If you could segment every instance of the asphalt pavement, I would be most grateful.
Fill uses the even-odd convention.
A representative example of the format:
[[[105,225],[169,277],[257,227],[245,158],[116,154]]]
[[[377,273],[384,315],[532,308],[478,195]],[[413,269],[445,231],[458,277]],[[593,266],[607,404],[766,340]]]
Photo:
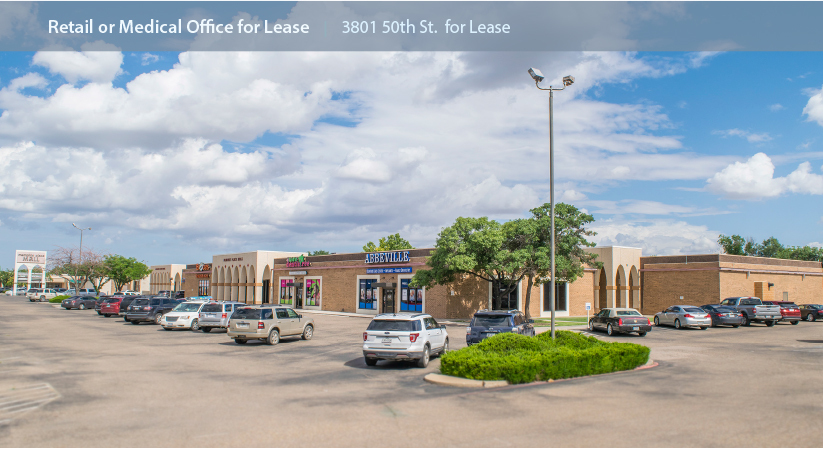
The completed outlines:
[[[658,366],[650,369],[556,382],[488,389],[465,389],[428,384],[423,375],[440,370],[436,357],[425,370],[408,364],[382,362],[375,368],[365,366],[360,349],[368,318],[312,314],[317,324],[313,340],[286,339],[276,346],[261,344],[236,345],[222,332],[165,331],[152,324],[131,325],[118,318],[104,318],[93,311],[65,310],[15,297],[0,296],[0,447],[43,447],[334,446],[399,447],[446,446],[563,446],[652,447],[665,446],[823,446],[823,438],[817,430],[823,411],[819,391],[823,352],[823,322],[699,330],[656,328],[645,337],[596,335],[601,339],[646,344]],[[465,326],[447,326],[453,350],[464,346]]]

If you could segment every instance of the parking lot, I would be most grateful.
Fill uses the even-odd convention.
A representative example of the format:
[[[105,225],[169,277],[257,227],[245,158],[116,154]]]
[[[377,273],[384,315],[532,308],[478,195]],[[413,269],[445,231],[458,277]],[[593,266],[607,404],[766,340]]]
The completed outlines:
[[[408,364],[382,362],[375,368],[366,367],[360,349],[367,318],[313,314],[317,327],[313,340],[286,339],[276,346],[254,343],[235,345],[223,332],[166,331],[150,323],[137,326],[87,310],[67,311],[19,297],[0,297],[0,444],[5,446],[606,446],[822,446],[818,419],[823,413],[819,392],[823,351],[823,322],[701,330],[656,328],[646,336],[597,337],[648,345],[657,368],[556,382],[482,390],[468,390],[427,384],[422,376],[440,370],[437,358],[424,370]],[[465,326],[448,326],[453,350],[464,346]],[[14,403],[32,403],[29,412],[13,413],[6,404]]]

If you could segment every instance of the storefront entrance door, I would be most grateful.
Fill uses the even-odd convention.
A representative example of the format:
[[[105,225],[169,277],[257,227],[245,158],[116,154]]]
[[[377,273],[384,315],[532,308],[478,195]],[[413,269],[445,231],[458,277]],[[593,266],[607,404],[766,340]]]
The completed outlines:
[[[270,301],[270,281],[268,280],[263,280],[263,286],[262,303],[267,305]]]
[[[301,309],[303,306],[303,291],[302,282],[295,287],[296,291],[295,296],[295,308]]]
[[[395,304],[395,290],[388,288],[383,288],[383,294],[382,313],[396,313]]]

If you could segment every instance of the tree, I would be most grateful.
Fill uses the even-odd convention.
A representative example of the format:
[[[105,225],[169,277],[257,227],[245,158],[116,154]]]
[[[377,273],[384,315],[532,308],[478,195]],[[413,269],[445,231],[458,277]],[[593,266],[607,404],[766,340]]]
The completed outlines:
[[[4,270],[0,269],[0,286],[7,287],[12,285],[14,281],[14,272],[12,269],[8,269]]]
[[[524,306],[526,318],[530,319],[530,299],[532,286],[550,283],[551,279],[551,207],[548,203],[531,210],[532,218],[509,221],[503,226],[507,244],[511,251],[521,253],[517,258],[525,261],[525,270],[528,280]],[[560,203],[555,206],[555,223],[557,242],[555,250],[555,279],[570,283],[582,276],[586,265],[601,268],[601,263],[596,261],[596,255],[584,251],[583,247],[595,247],[594,243],[587,241],[586,237],[596,235],[595,231],[585,230],[585,225],[594,221],[593,216],[582,212],[572,205]]]
[[[316,251],[308,251],[308,256],[315,256],[324,255],[328,255],[331,254],[327,251],[323,250],[318,250]]]
[[[445,228],[439,233],[434,250],[427,262],[431,269],[416,271],[410,285],[417,287],[426,287],[449,284],[455,281],[457,276],[465,274],[485,280],[501,287],[492,289],[493,308],[500,308],[503,295],[507,295],[517,288],[517,284],[525,275],[525,253],[521,251],[512,251],[512,245],[506,244],[506,239],[501,224],[486,217],[476,218],[459,217],[452,226]]]
[[[103,255],[91,248],[84,247],[81,261],[79,249],[75,247],[66,248],[62,247],[58,247],[50,253],[49,268],[48,274],[53,275],[60,275],[69,279],[70,283],[76,289],[84,288],[87,283],[91,283],[98,294],[101,286],[109,280],[103,269]]]
[[[401,237],[399,233],[379,239],[379,245],[376,245],[371,241],[362,247],[364,252],[386,251],[390,251],[408,249],[414,249],[414,247],[406,240]]]
[[[722,247],[724,254],[735,255],[746,255],[744,247],[746,245],[746,241],[740,235],[736,235],[728,236],[721,234],[718,238],[717,243]]]
[[[783,252],[785,247],[773,236],[763,241],[763,243],[757,246],[757,256],[764,257],[775,258],[779,258]]]
[[[144,263],[139,261],[133,257],[127,258],[120,255],[108,255],[103,257],[103,263],[101,268],[103,272],[101,277],[109,278],[113,283],[115,287],[115,291],[120,291],[125,284],[137,280],[142,279],[151,273],[152,270]]]

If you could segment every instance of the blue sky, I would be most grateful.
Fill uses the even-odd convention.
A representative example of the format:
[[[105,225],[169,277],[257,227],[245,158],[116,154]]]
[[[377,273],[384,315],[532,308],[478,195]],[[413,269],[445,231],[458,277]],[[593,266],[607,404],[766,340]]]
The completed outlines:
[[[738,234],[760,241],[773,235],[789,246],[822,243],[820,196],[823,192],[823,109],[820,105],[823,63],[816,53],[793,52],[659,53],[152,53],[88,52],[0,53],[0,199],[1,267],[9,266],[15,249],[37,250],[76,245],[80,236],[70,223],[92,227],[83,244],[104,252],[132,255],[153,264],[206,262],[214,254],[258,249],[296,251],[323,249],[336,252],[357,251],[368,241],[398,232],[419,247],[432,246],[440,228],[451,224],[457,216],[489,216],[501,220],[519,217],[548,199],[547,95],[534,89],[525,69],[539,66],[551,81],[572,73],[578,82],[555,98],[557,197],[595,215],[596,242],[641,247],[647,255],[715,253],[717,233]]]

